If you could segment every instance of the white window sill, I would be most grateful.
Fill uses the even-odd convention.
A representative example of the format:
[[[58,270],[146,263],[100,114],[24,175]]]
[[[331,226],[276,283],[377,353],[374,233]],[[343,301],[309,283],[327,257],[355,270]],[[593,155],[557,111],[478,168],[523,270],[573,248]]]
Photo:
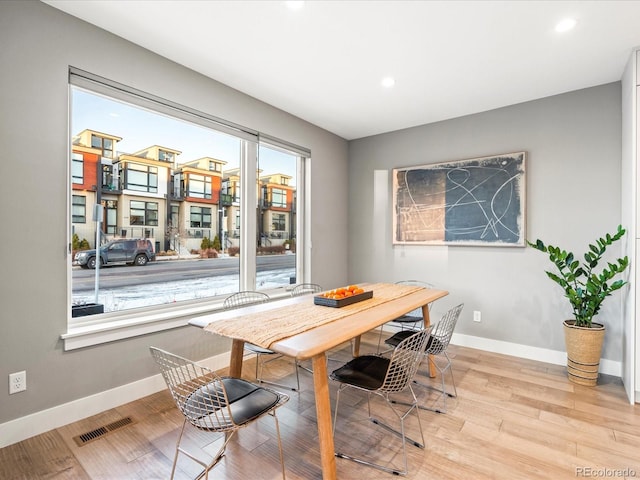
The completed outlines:
[[[161,331],[186,326],[191,319],[221,309],[223,300],[219,299],[214,301],[172,305],[146,309],[141,312],[121,312],[83,318],[86,320],[73,319],[78,323],[69,325],[67,332],[61,335],[64,345],[64,350],[68,351]],[[267,293],[274,299],[290,296],[289,292],[283,289],[277,291]]]

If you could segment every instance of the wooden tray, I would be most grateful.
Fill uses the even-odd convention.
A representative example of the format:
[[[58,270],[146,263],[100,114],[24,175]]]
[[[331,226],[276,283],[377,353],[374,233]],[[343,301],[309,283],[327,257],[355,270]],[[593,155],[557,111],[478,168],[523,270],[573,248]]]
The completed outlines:
[[[330,307],[339,308],[359,302],[373,297],[373,291],[366,291],[363,293],[359,294],[348,297],[341,299],[336,300],[318,296],[314,296],[314,304],[324,306]]]

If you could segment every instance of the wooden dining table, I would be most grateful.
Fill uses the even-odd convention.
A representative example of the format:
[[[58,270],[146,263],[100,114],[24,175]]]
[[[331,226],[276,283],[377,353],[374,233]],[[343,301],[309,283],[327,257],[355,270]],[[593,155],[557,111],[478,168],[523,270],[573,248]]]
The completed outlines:
[[[353,339],[353,356],[359,356],[361,335],[417,308],[422,308],[425,325],[430,325],[429,304],[447,295],[447,291],[420,287],[381,283],[361,284],[364,289],[373,291],[373,298],[341,308],[315,305],[313,295],[291,297],[200,316],[192,319],[188,324],[202,328],[207,332],[225,336],[232,339],[229,370],[231,376],[241,376],[242,372],[244,342],[249,342],[268,348],[276,352],[300,360],[311,360],[312,366],[322,476],[323,480],[336,480],[336,473],[327,363],[327,351]]]

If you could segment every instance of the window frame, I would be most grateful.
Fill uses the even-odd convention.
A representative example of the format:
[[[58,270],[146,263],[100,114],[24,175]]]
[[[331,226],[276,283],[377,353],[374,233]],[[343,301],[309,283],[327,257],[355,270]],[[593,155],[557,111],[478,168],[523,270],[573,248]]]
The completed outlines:
[[[73,152],[71,160],[71,173],[72,183],[78,185],[84,185],[84,155],[80,153]],[[78,173],[82,174],[79,176],[76,174]]]
[[[280,188],[272,187],[270,194],[270,202],[272,207],[281,208],[287,208],[287,190]],[[280,201],[277,202],[273,197],[279,197]]]
[[[86,209],[86,201],[87,199],[85,195],[76,195],[72,194],[72,217],[72,223],[79,223],[86,224],[87,220]],[[81,215],[75,214],[74,211],[76,207],[82,207],[85,212]],[[82,199],[83,201],[82,203],[76,202],[76,199]],[[73,219],[77,217],[82,217],[82,220],[73,220]]]
[[[186,196],[194,198],[206,199],[210,200],[212,197],[212,180],[211,176],[199,174],[190,173],[186,175],[187,180],[186,191]],[[193,189],[194,185],[200,185],[203,187],[201,191]]]
[[[124,183],[123,188],[134,192],[157,193],[158,191],[158,167],[150,165],[146,165],[128,161],[125,165],[124,172]],[[145,182],[143,183],[133,183],[130,176],[139,176],[137,175],[146,177]],[[155,186],[152,181],[152,180],[155,180]]]
[[[189,220],[190,228],[211,229],[212,227],[212,208],[196,205],[191,205],[189,213]],[[194,214],[200,218],[199,225],[194,225],[193,222]],[[205,223],[204,219],[208,214],[209,220],[208,224]],[[199,212],[193,210],[198,210],[199,208]],[[208,213],[204,211],[208,211]]]
[[[70,105],[73,88],[83,89],[93,94],[102,95],[181,120],[232,135],[241,139],[240,181],[233,184],[234,194],[245,193],[238,211],[240,222],[237,228],[242,231],[240,274],[240,289],[254,289],[256,280],[256,238],[255,206],[257,202],[257,192],[255,186],[257,181],[258,145],[264,145],[297,156],[297,175],[296,196],[298,200],[296,217],[297,239],[296,277],[301,282],[311,280],[310,261],[310,246],[306,240],[310,234],[309,212],[310,206],[308,195],[310,183],[310,150],[205,113],[70,66],[68,92]],[[191,318],[218,310],[222,305],[223,298],[211,298],[138,308],[73,319],[71,315],[72,295],[71,260],[67,264],[68,291],[67,298],[68,312],[67,331],[61,335],[65,351],[175,328],[187,325]],[[69,244],[68,255],[71,256],[72,221],[71,217],[72,183],[70,158],[72,153],[71,132],[68,131],[67,178],[68,186],[67,223]],[[285,287],[269,293],[272,298],[290,295]]]
[[[129,212],[130,218],[129,225],[134,226],[158,226],[158,222],[159,202],[136,200],[131,199],[129,206]],[[144,211],[143,218],[143,223],[134,223],[132,219],[134,217],[133,213],[134,209],[136,212],[140,211]],[[133,203],[143,204],[143,206],[134,208]],[[152,219],[151,212],[155,212],[155,219]],[[155,204],[155,208],[151,208],[149,207]]]

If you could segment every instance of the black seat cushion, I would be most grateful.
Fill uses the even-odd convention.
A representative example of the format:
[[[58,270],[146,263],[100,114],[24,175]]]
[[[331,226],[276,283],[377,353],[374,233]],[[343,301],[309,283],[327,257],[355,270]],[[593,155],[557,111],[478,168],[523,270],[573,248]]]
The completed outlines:
[[[404,340],[412,335],[416,333],[416,331],[410,330],[404,330],[395,333],[394,335],[385,340],[386,344],[395,348],[399,344]],[[441,345],[440,340],[432,336],[429,336],[425,350],[428,351],[433,343],[434,347]]]
[[[375,390],[381,387],[384,381],[389,366],[390,360],[387,358],[371,355],[365,355],[353,359],[338,369],[332,372],[330,377],[334,380],[364,388],[370,390]]]
[[[393,320],[392,321],[392,322],[397,323],[415,323],[420,322],[424,319],[420,316],[404,315],[402,316],[397,318]]]
[[[223,378],[222,382],[227,393],[232,417],[236,424],[241,425],[250,421],[268,411],[279,402],[279,396],[275,393],[245,380],[236,378]],[[216,401],[216,393],[220,396],[220,382],[213,382],[198,389],[191,394],[185,403],[185,410],[197,418],[202,418],[225,406]]]
[[[414,330],[403,330],[398,332],[397,332],[392,336],[386,339],[385,342],[386,344],[395,348],[399,344],[404,340],[417,332]]]

